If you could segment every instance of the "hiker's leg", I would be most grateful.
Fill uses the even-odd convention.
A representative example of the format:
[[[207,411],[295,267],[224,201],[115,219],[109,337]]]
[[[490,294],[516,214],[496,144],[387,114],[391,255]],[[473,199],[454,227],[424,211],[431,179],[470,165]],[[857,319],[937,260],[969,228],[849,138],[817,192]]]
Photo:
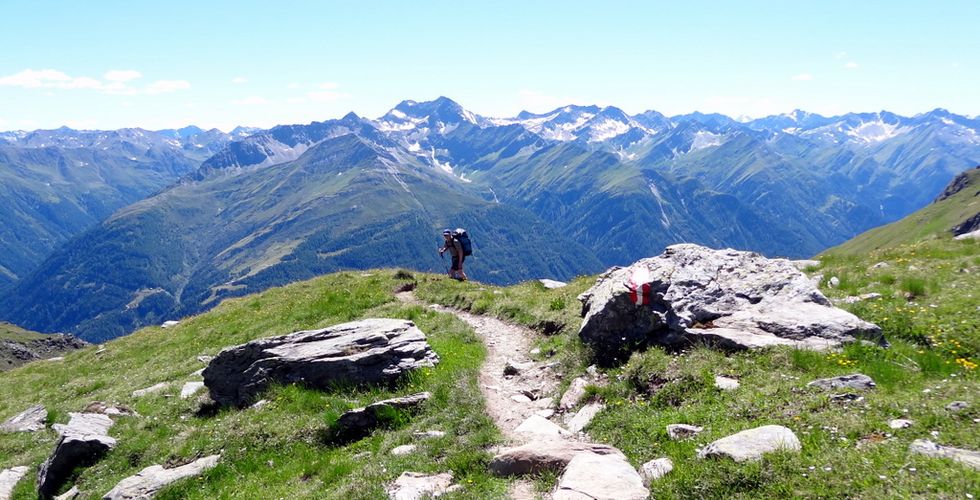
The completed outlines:
[[[464,281],[468,279],[466,274],[464,270],[465,256],[461,256],[459,266],[459,271],[460,279]]]
[[[460,271],[460,258],[456,256],[452,256],[452,263],[450,275],[453,279],[458,279]]]

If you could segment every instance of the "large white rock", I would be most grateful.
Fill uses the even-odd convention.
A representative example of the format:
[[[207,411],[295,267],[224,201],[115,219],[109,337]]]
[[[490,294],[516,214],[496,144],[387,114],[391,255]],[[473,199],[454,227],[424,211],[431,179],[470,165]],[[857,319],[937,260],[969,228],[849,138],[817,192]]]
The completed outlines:
[[[220,459],[220,455],[212,455],[194,461],[185,465],[169,469],[164,468],[160,465],[155,465],[145,468],[135,475],[124,479],[117,484],[114,488],[104,495],[103,500],[117,500],[146,499],[151,498],[164,487],[178,480],[199,475],[207,470],[216,466]]]
[[[29,469],[27,466],[18,466],[8,469],[0,470],[0,500],[8,500],[12,497],[13,490],[19,481],[25,476]]]
[[[727,457],[739,462],[758,460],[763,454],[776,451],[799,451],[801,447],[800,441],[790,429],[777,425],[768,425],[743,431],[718,440],[711,443],[699,452],[699,458],[718,457]]]
[[[976,470],[980,470],[980,452],[952,447],[939,445],[931,441],[923,439],[917,439],[910,444],[910,451],[916,453],[936,458],[947,458],[963,464]]]
[[[727,249],[715,250],[691,244],[669,246],[661,256],[641,260],[626,268],[613,269],[601,275],[594,286],[579,297],[583,304],[583,322],[579,333],[582,340],[594,347],[601,357],[625,359],[627,353],[643,344],[682,345],[697,341],[714,342],[730,348],[749,348],[773,345],[787,345],[805,348],[824,348],[863,338],[885,343],[879,327],[835,307],[804,274],[785,259],[768,259],[758,254]],[[631,288],[641,290],[640,294],[631,293]]]
[[[958,235],[954,237],[955,240],[978,239],[980,239],[980,229],[974,231]]]
[[[288,335],[257,340],[224,350],[210,362],[203,373],[204,381],[215,401],[221,404],[243,407],[250,405],[262,391],[272,383],[299,383],[316,388],[326,388],[342,384],[378,384],[389,383],[418,368],[434,366],[439,360],[437,355],[430,347],[424,334],[410,320],[375,318],[342,324],[318,330],[296,332]]]
[[[649,497],[649,493],[640,475],[621,454],[607,454],[581,453],[574,456],[565,469],[552,496],[553,500],[641,500]]]
[[[489,467],[492,473],[501,477],[540,473],[545,471],[560,472],[564,469],[574,456],[583,453],[603,455],[609,454],[622,456],[621,452],[617,449],[608,445],[542,438],[541,440],[530,442],[520,446],[504,449],[492,459]]]
[[[146,388],[133,391],[132,397],[141,397],[158,392],[166,389],[169,387],[169,383],[165,382],[154,384],[155,385]]]
[[[181,390],[180,397],[182,399],[186,399],[191,397],[199,391],[204,388],[204,383],[197,381],[191,381],[185,383]]]
[[[545,288],[550,289],[554,289],[561,288],[567,286],[567,283],[559,281],[548,279],[539,279],[539,281]]]
[[[113,424],[112,420],[106,415],[95,413],[69,413],[70,419],[68,424],[56,424],[52,426],[60,435],[52,455],[40,466],[38,474],[38,496],[47,497],[53,496],[70,475],[74,469],[80,466],[91,466],[116,445],[116,440],[108,436],[108,430]]]
[[[12,417],[0,424],[0,432],[35,432],[44,429],[47,416],[47,411],[43,405],[35,405]]]
[[[435,498],[447,493],[454,489],[451,485],[453,477],[451,472],[429,475],[413,472],[403,472],[395,482],[386,489],[390,500],[419,500],[423,498]]]
[[[570,409],[578,405],[585,396],[588,382],[584,377],[578,377],[573,379],[569,387],[562,396],[559,402],[559,408],[564,409]]]

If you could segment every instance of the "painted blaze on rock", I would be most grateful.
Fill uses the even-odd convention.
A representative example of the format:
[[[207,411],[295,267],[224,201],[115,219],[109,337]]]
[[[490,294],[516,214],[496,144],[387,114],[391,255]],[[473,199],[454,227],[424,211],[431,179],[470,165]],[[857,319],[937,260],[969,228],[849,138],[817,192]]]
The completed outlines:
[[[810,280],[786,259],[769,259],[755,253],[728,249],[714,250],[691,243],[669,246],[662,255],[641,260],[626,268],[614,268],[601,275],[594,286],[579,297],[583,304],[581,338],[596,348],[601,358],[622,358],[632,350],[648,345],[682,345],[698,339],[729,348],[747,348],[773,345],[824,348],[865,337],[884,344],[880,328],[832,305]]]
[[[204,381],[216,403],[245,407],[272,383],[301,383],[310,387],[326,389],[339,384],[378,384],[391,383],[407,372],[422,367],[432,367],[440,360],[427,342],[424,334],[411,321],[395,319],[366,319],[317,330],[296,332],[288,335],[257,340],[246,344],[226,349],[211,361],[203,373]]]

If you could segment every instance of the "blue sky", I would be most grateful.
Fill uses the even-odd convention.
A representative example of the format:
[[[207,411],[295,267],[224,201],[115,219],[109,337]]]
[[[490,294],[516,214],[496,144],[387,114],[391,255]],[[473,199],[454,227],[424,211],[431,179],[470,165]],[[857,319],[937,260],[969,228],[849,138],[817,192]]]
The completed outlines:
[[[14,1],[0,3],[0,130],[71,127],[107,129],[134,126],[155,129],[195,124],[204,127],[262,126],[325,120],[351,112],[375,118],[403,99],[426,100],[445,95],[478,114],[507,117],[525,109],[539,113],[568,103],[616,105],[631,113],[652,109],[671,115],[696,111],[759,116],[801,109],[826,114],[887,109],[907,116],[939,107],[970,116],[980,115],[980,36],[980,1],[726,1],[654,2],[434,1],[346,2]]]

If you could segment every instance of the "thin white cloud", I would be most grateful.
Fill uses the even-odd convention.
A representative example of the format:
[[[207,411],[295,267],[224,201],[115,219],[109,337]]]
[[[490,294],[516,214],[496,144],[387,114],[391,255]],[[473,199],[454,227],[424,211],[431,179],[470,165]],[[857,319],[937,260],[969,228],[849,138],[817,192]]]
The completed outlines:
[[[143,76],[141,72],[134,70],[109,70],[103,76],[103,78],[111,82],[125,82],[137,79]]]
[[[809,73],[800,73],[802,74],[793,75],[792,80],[797,81],[809,81],[814,79],[813,75]]]
[[[845,68],[850,69],[856,69],[860,67],[858,63],[851,61],[850,61],[845,64],[844,65]]]
[[[157,94],[173,92],[179,90],[189,89],[191,85],[187,80],[157,80],[145,88],[145,93],[150,94]]]
[[[839,59],[843,59],[847,57],[847,52],[845,51],[839,51],[841,52],[836,53],[834,57],[839,60]]]
[[[313,102],[322,103],[333,102],[350,97],[347,93],[341,92],[337,90],[340,86],[338,83],[332,82],[325,82],[316,86],[321,90],[312,91],[305,94],[307,99]]]
[[[237,84],[243,84],[248,82],[248,79],[244,77],[236,77],[232,79],[232,83]]]
[[[265,105],[270,103],[269,100],[260,96],[250,96],[240,99],[232,100],[231,103],[235,105]]]
[[[142,94],[153,95],[187,89],[191,87],[190,83],[185,80],[158,80],[142,88],[131,86],[128,82],[143,77],[140,72],[133,70],[110,70],[103,75],[104,81],[89,77],[72,77],[61,71],[50,69],[39,70],[27,69],[14,74],[0,77],[0,86],[15,87],[30,89],[89,89],[112,95],[133,95]]]

